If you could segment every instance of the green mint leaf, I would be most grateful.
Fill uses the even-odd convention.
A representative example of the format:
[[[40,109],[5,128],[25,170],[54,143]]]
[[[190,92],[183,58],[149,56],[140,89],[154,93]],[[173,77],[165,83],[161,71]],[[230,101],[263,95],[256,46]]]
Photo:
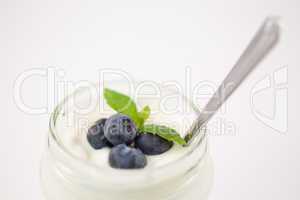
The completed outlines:
[[[138,112],[137,107],[135,103],[130,97],[123,94],[110,89],[105,88],[104,91],[104,98],[105,98],[108,105],[113,109],[118,112],[128,116],[133,120],[138,128],[142,126],[143,124],[143,120],[141,120],[141,119]]]
[[[163,138],[169,141],[175,142],[176,143],[180,145],[186,145],[186,142],[175,129],[170,128],[166,126],[161,125],[149,124],[148,125],[144,125],[141,129],[141,132],[151,133],[155,135],[158,135]]]
[[[145,106],[138,114],[139,114],[139,117],[145,121],[148,119],[151,113],[151,110],[149,106]]]
[[[149,118],[151,111],[150,107],[148,106],[147,106],[143,108],[138,114],[139,117],[141,122],[141,126],[139,127],[142,127],[145,121]]]

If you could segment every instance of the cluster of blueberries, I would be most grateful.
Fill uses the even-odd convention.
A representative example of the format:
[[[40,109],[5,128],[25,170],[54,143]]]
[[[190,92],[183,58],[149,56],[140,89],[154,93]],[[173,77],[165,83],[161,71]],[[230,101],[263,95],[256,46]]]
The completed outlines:
[[[168,141],[164,139],[157,135],[154,135],[150,133],[143,133],[138,131],[137,128],[132,119],[125,115],[117,113],[113,115],[107,119],[101,119],[96,122],[88,131],[87,138],[89,143],[94,149],[98,150],[107,147],[111,148],[109,156],[109,162],[111,167],[121,169],[135,169],[144,168],[147,164],[147,160],[145,155],[158,155],[166,152],[173,146],[173,142]]]

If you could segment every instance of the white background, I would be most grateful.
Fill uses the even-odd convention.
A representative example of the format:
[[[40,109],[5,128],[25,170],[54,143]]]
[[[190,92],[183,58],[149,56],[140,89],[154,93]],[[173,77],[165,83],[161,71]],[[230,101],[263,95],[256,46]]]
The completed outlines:
[[[86,80],[97,81],[98,77],[97,70],[103,68],[121,68],[140,80],[176,80],[184,84],[184,66],[191,66],[193,83],[203,80],[208,80],[218,84],[228,72],[264,18],[270,14],[281,15],[282,39],[276,49],[268,57],[251,75],[227,103],[226,112],[220,113],[214,119],[221,117],[235,124],[236,131],[234,136],[211,136],[211,153],[215,163],[215,183],[210,196],[211,200],[227,199],[236,200],[279,200],[283,199],[296,200],[300,199],[300,161],[300,134],[297,126],[299,117],[299,62],[300,11],[300,3],[296,0],[252,0],[242,1],[238,0],[216,1],[185,0],[119,1],[71,1],[63,0],[41,1],[20,1],[0,0],[0,83],[1,99],[0,182],[0,199],[11,200],[29,199],[34,200],[42,199],[39,181],[39,164],[44,148],[48,124],[49,112],[41,115],[30,115],[20,111],[13,101],[13,85],[19,74],[32,68],[56,67],[65,71],[64,79],[73,81]],[[288,132],[281,134],[265,125],[252,114],[250,103],[251,89],[261,79],[283,66],[288,66]],[[46,104],[47,95],[45,80],[41,77],[25,81],[23,90],[24,100],[28,105],[38,107]],[[273,110],[272,94],[258,99],[258,104],[268,112]]]

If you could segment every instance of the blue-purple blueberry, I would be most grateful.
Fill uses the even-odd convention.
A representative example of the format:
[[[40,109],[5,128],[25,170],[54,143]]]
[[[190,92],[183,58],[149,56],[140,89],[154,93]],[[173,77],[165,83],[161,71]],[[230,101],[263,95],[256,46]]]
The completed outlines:
[[[110,147],[111,145],[107,139],[105,138],[104,133],[104,126],[106,122],[106,119],[103,118],[103,119],[98,120],[93,126],[89,128],[87,135],[87,139],[90,145],[96,150],[101,149],[105,147]]]
[[[112,148],[109,155],[109,161],[110,165],[112,168],[121,169],[140,169],[145,167],[147,163],[146,157],[145,156],[142,152],[141,150],[126,146],[125,144],[121,144]]]
[[[116,146],[117,145],[122,144],[126,144],[130,145],[134,140],[137,134],[137,129],[134,123],[128,116],[121,114],[116,114],[114,115],[113,115],[109,118],[107,120],[104,127],[104,132],[105,136],[110,143]]]
[[[166,152],[173,147],[173,142],[165,140],[165,139],[157,135],[154,135],[150,133],[140,133],[137,137],[135,141],[135,143],[136,147],[140,149],[144,154],[149,155],[157,155],[162,154]]]

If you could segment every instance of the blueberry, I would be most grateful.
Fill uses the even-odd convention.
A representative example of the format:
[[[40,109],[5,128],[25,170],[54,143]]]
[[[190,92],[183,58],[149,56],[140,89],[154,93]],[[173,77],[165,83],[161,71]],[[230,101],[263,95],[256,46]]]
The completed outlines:
[[[173,142],[168,141],[164,139],[157,135],[155,135],[148,133],[140,133],[135,142],[136,147],[140,149],[144,154],[149,155],[158,155],[164,153],[170,149],[173,145]]]
[[[146,157],[145,156],[142,152],[141,150],[126,146],[125,144],[121,144],[112,148],[109,155],[109,162],[111,167],[119,169],[140,169],[145,167],[147,163]]]
[[[111,146],[111,145],[105,137],[104,134],[104,127],[106,120],[107,119],[100,119],[90,128],[89,129],[87,135],[87,139],[89,143],[93,148],[97,150],[102,148]]]
[[[108,141],[114,145],[123,144],[131,144],[134,140],[136,136],[136,131],[137,133],[136,127],[134,123],[128,116],[121,114],[116,114],[107,119],[107,120],[104,127],[104,132],[105,136],[108,140]]]

